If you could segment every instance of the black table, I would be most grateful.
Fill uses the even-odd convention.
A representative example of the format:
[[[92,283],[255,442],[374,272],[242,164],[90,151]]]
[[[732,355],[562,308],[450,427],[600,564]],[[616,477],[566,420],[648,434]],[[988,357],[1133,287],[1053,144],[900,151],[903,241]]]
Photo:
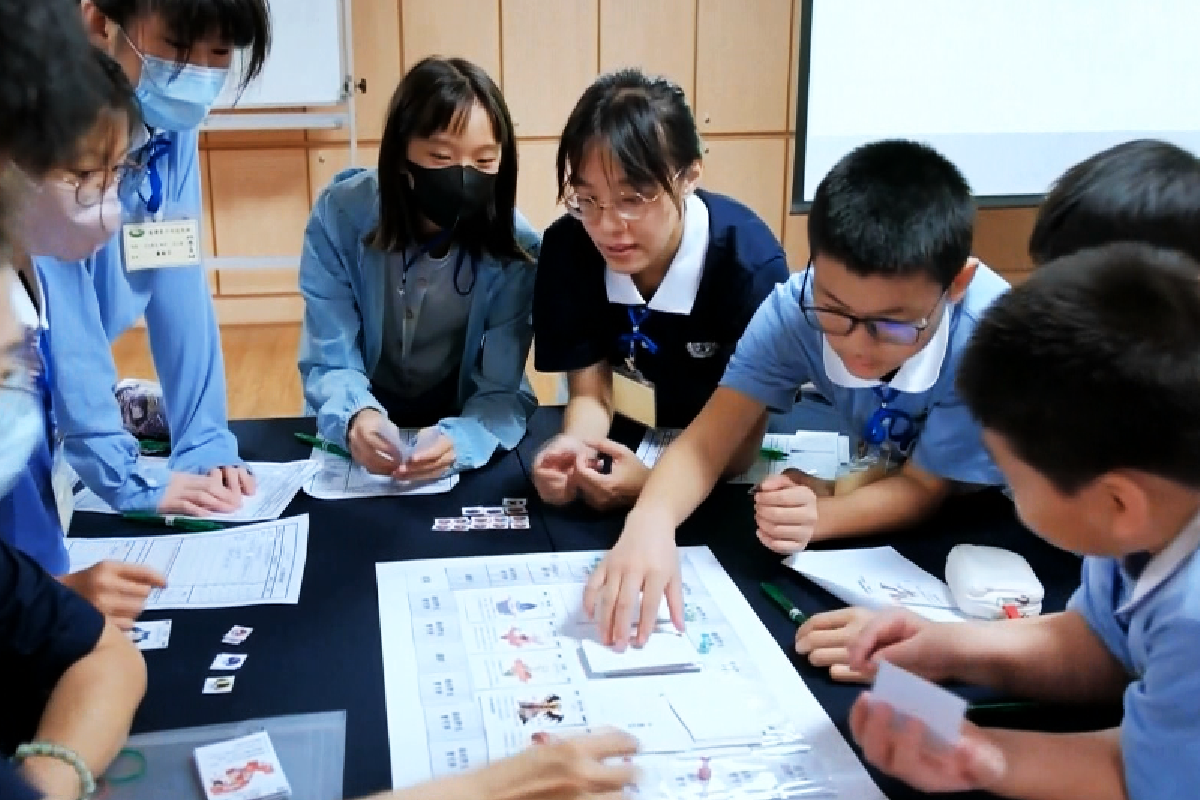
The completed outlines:
[[[298,606],[256,606],[228,609],[152,612],[146,619],[173,619],[170,648],[145,653],[150,675],[147,696],[133,723],[135,733],[280,715],[344,709],[347,713],[345,797],[358,797],[391,787],[375,568],[382,561],[610,548],[621,530],[623,513],[600,514],[579,505],[553,509],[538,502],[526,469],[538,447],[561,427],[561,408],[541,408],[532,416],[528,434],[516,451],[497,456],[487,467],[463,475],[459,485],[448,494],[326,502],[299,495],[286,514],[310,514],[309,553]],[[719,486],[679,532],[680,545],[707,544],[792,661],[824,709],[847,737],[847,711],[861,689],[833,683],[825,671],[812,668],[792,651],[794,627],[758,590],[758,581],[775,580],[808,613],[838,608],[843,604],[786,568],[754,536],[750,501],[743,486]],[[1046,611],[1061,610],[1078,580],[1078,560],[1041,542],[1018,525],[1008,501],[996,491],[956,499],[915,533],[866,539],[839,547],[889,543],[931,573],[941,576],[948,549],[960,541],[1001,546],[1024,554],[1046,586]],[[291,434],[314,431],[312,419],[234,422],[243,458],[254,461],[284,461],[306,457],[309,450]],[[461,505],[498,504],[502,497],[529,497],[532,527],[527,531],[444,533],[430,531],[432,517],[457,516]],[[240,651],[250,654],[230,695],[202,695],[200,690],[223,634],[233,625],[252,625],[254,633]],[[78,514],[73,536],[153,535],[154,530],[104,515]],[[910,789],[871,772],[891,799],[920,796]],[[640,438],[640,428],[618,422],[613,437],[634,447]],[[1026,723],[1052,728],[1062,723],[1062,714],[1047,713]],[[986,696],[978,691],[963,690],[972,700]]]

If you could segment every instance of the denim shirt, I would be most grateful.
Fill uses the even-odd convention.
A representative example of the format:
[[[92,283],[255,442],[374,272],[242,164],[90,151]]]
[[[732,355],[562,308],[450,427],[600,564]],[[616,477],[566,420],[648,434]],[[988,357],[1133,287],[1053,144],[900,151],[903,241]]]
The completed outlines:
[[[88,487],[117,510],[150,509],[160,504],[172,470],[202,474],[218,467],[241,465],[235,437],[228,431],[225,377],[219,330],[204,267],[188,265],[126,272],[119,233],[92,257],[72,263],[42,256],[35,261],[47,289],[48,316],[53,329],[54,403],[67,460]],[[138,441],[123,428],[120,410],[112,390],[118,379],[110,343],[144,316],[155,366],[162,384],[173,449],[166,469],[138,464]],[[164,134],[172,146],[158,164],[164,180],[163,219],[200,218],[201,196],[197,131]],[[122,186],[125,221],[143,221],[151,218],[141,197],[149,197],[148,178],[139,186]]]
[[[376,227],[379,216],[379,195],[376,169],[353,168],[339,173],[318,199],[307,227],[299,275],[300,290],[306,302],[298,364],[308,413],[315,413],[321,437],[347,447],[347,429],[352,416],[364,408],[385,409],[371,393],[371,379],[380,361],[383,343],[387,254],[364,243],[365,237]],[[523,438],[528,416],[537,404],[523,372],[532,338],[531,316],[535,269],[533,262],[500,260],[485,253],[474,265],[477,277],[467,324],[466,340],[457,382],[457,401],[462,413],[441,419],[437,427],[452,440],[456,455],[455,472],[485,465],[498,448],[511,449]],[[540,247],[540,238],[518,211],[514,221],[518,244],[535,259]]]

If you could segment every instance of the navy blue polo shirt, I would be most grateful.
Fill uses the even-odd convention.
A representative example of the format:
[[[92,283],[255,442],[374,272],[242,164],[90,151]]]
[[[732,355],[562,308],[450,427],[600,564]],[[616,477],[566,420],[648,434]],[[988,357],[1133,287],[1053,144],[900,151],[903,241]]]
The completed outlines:
[[[759,305],[789,274],[783,247],[764,222],[751,209],[724,195],[699,190],[685,200],[684,229],[679,250],[654,296],[644,301],[629,277],[611,272],[580,221],[566,214],[544,232],[534,294],[535,367],[542,372],[568,372],[586,368],[606,360],[614,366],[625,365],[632,326],[629,310],[649,312],[637,329],[656,345],[654,352],[638,345],[635,358],[638,371],[655,386],[657,425],[682,429],[692,422],[717,387],[737,343]]]
[[[28,557],[0,541],[0,684],[3,694],[0,702],[0,799],[39,797],[25,785],[6,761],[19,745],[33,738],[50,694],[64,673],[74,664],[93,650],[104,629],[104,617],[84,599],[58,582]]]

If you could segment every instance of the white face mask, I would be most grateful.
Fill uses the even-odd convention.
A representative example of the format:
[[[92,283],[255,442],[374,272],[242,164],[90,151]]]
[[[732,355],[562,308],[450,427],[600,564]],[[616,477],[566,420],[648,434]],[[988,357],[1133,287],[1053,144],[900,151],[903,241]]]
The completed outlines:
[[[113,180],[98,203],[85,207],[78,203],[76,186],[56,178],[50,178],[34,185],[22,200],[16,227],[21,244],[30,255],[53,257],[67,262],[89,257],[112,238],[122,223],[122,208],[118,194],[118,181]]]
[[[22,371],[14,371],[14,375],[0,382],[0,476],[0,496],[6,495],[28,464],[29,460],[43,435],[42,409],[37,395],[27,374]]]

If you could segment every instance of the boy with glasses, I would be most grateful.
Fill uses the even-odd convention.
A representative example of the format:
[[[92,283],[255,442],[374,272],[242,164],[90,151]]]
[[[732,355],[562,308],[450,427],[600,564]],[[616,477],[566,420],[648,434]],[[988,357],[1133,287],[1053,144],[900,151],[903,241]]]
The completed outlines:
[[[803,385],[812,382],[842,419],[843,428],[856,440],[855,488],[847,491],[793,470],[764,480],[755,493],[755,521],[759,540],[777,552],[790,555],[813,541],[861,535],[914,524],[934,510],[957,484],[999,485],[1004,482],[980,442],[980,430],[953,388],[959,357],[982,312],[1009,287],[1003,279],[970,256],[975,208],[967,183],[953,165],[931,148],[907,141],[884,141],[862,146],[844,157],[820,183],[808,219],[812,263],[767,297],[744,333],[716,392],[697,418],[663,455],[628,518],[620,540],[592,576],[584,601],[611,642],[621,646],[630,638],[629,617],[643,596],[636,643],[643,643],[652,628],[659,600],[665,592],[677,626],[682,627],[682,600],[674,530],[706,496],[749,429],[765,410],[786,411]]]

